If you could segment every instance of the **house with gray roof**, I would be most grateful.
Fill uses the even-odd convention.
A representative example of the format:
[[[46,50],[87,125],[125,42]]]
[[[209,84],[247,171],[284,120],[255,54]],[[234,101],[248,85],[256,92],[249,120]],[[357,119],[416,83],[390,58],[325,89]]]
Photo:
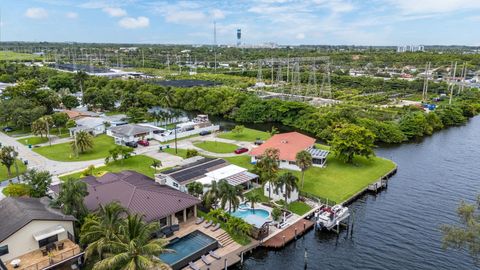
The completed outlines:
[[[32,269],[45,269],[50,268],[52,262],[59,265],[66,263],[82,255],[79,246],[74,243],[74,226],[75,218],[69,215],[65,215],[58,210],[54,209],[49,206],[50,202],[49,198],[22,198],[8,197],[0,201],[0,262],[7,267],[16,267]],[[42,251],[46,254],[47,250],[51,252],[54,260],[50,261],[48,256],[42,256]]]
[[[109,128],[107,131],[107,135],[113,137],[116,144],[125,145],[126,143],[135,142],[142,139],[151,139],[157,130],[161,130],[151,126],[135,124],[127,124],[125,125],[121,125]]]
[[[189,219],[196,217],[197,205],[202,201],[186,193],[179,191],[168,186],[157,183],[151,178],[142,174],[128,170],[117,173],[107,173],[100,177],[88,176],[82,179],[87,185],[89,195],[85,197],[84,202],[86,206],[90,211],[94,211],[98,209],[100,205],[105,205],[114,201],[118,202],[132,213],[143,215],[145,222],[159,222],[162,227],[178,224],[186,221]],[[57,185],[51,187],[52,191],[58,194],[62,186]]]
[[[81,131],[85,131],[89,133],[94,136],[96,136],[105,132],[105,121],[103,118],[95,117],[82,117],[76,120],[75,119],[76,125],[77,126],[69,129],[70,135],[72,137],[74,137],[76,133],[80,132]]]

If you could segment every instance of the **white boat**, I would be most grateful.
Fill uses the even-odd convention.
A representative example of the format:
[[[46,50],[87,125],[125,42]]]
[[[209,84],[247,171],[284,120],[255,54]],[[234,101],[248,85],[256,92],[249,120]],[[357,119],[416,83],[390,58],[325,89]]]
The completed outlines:
[[[338,225],[344,220],[348,218],[350,214],[348,208],[340,205],[336,205],[332,207],[325,207],[319,210],[315,215],[315,227],[320,230],[324,228],[329,230]]]

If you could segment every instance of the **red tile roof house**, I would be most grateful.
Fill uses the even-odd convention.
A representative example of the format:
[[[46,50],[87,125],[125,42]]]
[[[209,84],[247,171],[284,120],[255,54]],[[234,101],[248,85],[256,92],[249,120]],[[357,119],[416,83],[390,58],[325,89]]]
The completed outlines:
[[[100,204],[105,205],[111,202],[116,201],[133,213],[144,215],[144,221],[148,222],[157,221],[163,227],[179,224],[196,217],[197,213],[197,205],[202,201],[188,194],[172,188],[168,186],[157,183],[151,178],[136,172],[127,170],[117,173],[108,173],[98,178],[92,176],[88,176],[82,179],[87,185],[89,194],[84,200],[86,207],[91,211],[97,210]],[[58,185],[50,187],[53,192],[58,194],[61,187]]]
[[[315,139],[297,132],[290,132],[288,133],[276,134],[262,144],[258,147],[253,149],[250,153],[252,163],[256,163],[261,157],[266,149],[271,148],[279,149],[279,168],[300,171],[300,169],[296,164],[296,154],[301,151],[304,150],[308,151],[312,156],[312,160],[313,166],[323,167],[326,163],[326,159],[328,155],[329,151],[315,148]]]

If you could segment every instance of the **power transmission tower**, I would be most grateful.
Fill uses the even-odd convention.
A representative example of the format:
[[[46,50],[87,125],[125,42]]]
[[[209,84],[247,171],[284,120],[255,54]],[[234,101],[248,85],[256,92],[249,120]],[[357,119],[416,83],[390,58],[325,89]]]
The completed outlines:
[[[282,84],[280,83],[283,82],[283,77],[281,65],[279,64],[277,69],[276,80],[276,84],[278,85]]]
[[[262,69],[262,62],[260,59],[258,62],[258,67],[257,78],[256,85],[261,85],[263,84]]]
[[[425,75],[423,87],[422,96],[422,101],[426,102],[425,101],[428,99],[428,84],[430,73],[429,75],[430,70],[430,66],[431,64],[429,61],[427,65],[426,63]]]
[[[292,77],[292,90],[290,94],[293,95],[297,94],[301,95],[302,94],[302,90],[300,74],[300,66],[298,61],[297,60],[294,64],[293,68]]]
[[[322,82],[320,90],[320,96],[326,96],[329,98],[333,97],[332,96],[331,86],[330,71],[329,62],[327,62],[325,66],[324,74],[323,75]]]
[[[454,67],[453,72],[453,76],[451,77],[450,84],[450,90],[449,105],[451,105],[453,96],[453,92],[455,85],[455,79],[457,66],[457,62],[456,61]]]
[[[314,95],[318,94],[317,93],[317,83],[316,72],[316,68],[315,63],[313,63],[309,77],[308,84],[306,90],[305,96]]]
[[[465,87],[465,83],[467,70],[467,64],[465,61],[462,68],[461,82],[461,86],[460,86],[458,94],[463,92]]]

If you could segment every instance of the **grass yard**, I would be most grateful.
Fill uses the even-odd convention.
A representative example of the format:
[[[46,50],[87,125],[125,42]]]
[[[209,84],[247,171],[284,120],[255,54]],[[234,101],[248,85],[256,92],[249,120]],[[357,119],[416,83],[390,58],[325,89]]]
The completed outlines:
[[[268,197],[264,195],[264,191],[262,187],[260,187],[251,190],[244,194],[245,198],[245,199],[249,200],[247,198],[248,194],[254,193],[259,195],[260,201],[258,202],[268,202],[270,201]]]
[[[298,215],[303,215],[312,209],[311,208],[311,207],[305,203],[300,201],[294,201],[296,202],[291,202],[291,203],[287,205],[287,209],[292,212]]]
[[[116,147],[113,138],[106,135],[100,135],[94,138],[94,145],[93,150],[88,151],[84,153],[79,154],[78,159],[75,155],[72,150],[69,142],[67,143],[57,144],[50,146],[45,146],[32,149],[36,152],[44,156],[49,159],[59,161],[71,162],[76,161],[82,161],[100,159],[107,157],[109,154],[109,150],[110,150]]]
[[[147,156],[141,155],[137,155],[125,160],[118,160],[114,162],[109,163],[108,165],[96,168],[93,170],[94,175],[99,176],[106,172],[119,172],[125,170],[132,170],[148,176],[153,178],[155,171],[151,166],[155,159]],[[82,172],[81,172],[71,174],[62,176],[59,179],[64,180],[69,178],[73,178],[77,179],[83,177]],[[160,171],[159,169],[156,171]]]
[[[7,169],[4,165],[0,165],[0,182],[6,180],[16,177],[16,172],[15,165],[12,165],[11,168],[11,176],[8,176]],[[16,161],[16,162],[18,166],[18,172],[19,174],[23,174],[26,170],[27,169],[23,162],[19,160]]]
[[[272,136],[267,132],[255,130],[253,129],[245,128],[242,133],[238,134],[234,133],[230,131],[218,134],[217,137],[225,139],[227,139],[239,141],[245,141],[252,142],[256,140],[258,138],[262,140],[266,140]]]
[[[26,60],[30,61],[35,60],[40,60],[43,58],[42,57],[37,55],[24,53],[20,53],[9,51],[0,51],[0,59],[9,61],[22,60]]]
[[[356,157],[353,164],[345,164],[334,157],[331,153],[327,160],[327,168],[311,167],[305,173],[305,184],[302,190],[309,193],[322,198],[332,200],[338,203],[343,201],[349,198],[372,183],[376,181],[395,167],[395,165],[392,161],[378,157],[368,159],[360,157]],[[250,156],[236,156],[238,157],[224,158],[229,162],[236,165],[247,168],[250,170],[255,166],[250,163]],[[297,171],[291,171],[300,179],[301,179],[301,173]],[[281,173],[289,171],[287,170],[281,170]]]
[[[48,139],[45,137],[33,136],[35,137],[31,137],[20,139],[17,140],[17,141],[25,145],[35,145],[44,143],[48,142]]]
[[[177,148],[177,153],[175,153],[175,148],[164,148],[162,151],[166,153],[178,156],[186,159],[187,149],[183,149]]]
[[[239,146],[233,144],[220,142],[212,141],[201,141],[203,142],[198,142],[194,143],[195,146],[209,152],[216,153],[233,153],[238,147]]]

